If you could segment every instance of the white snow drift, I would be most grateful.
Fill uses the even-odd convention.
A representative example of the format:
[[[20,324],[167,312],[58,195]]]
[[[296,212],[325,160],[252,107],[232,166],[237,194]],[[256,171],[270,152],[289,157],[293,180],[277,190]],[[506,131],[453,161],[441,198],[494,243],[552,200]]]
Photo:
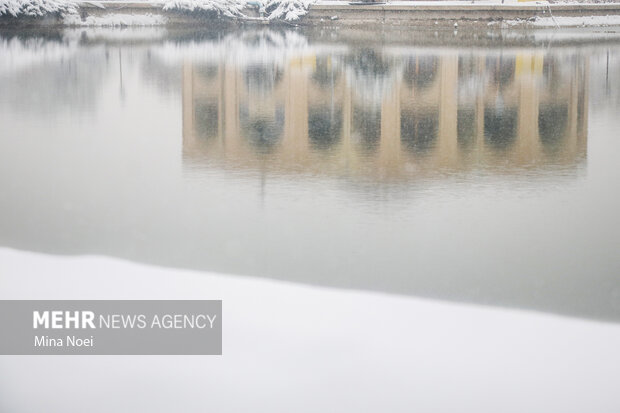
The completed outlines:
[[[223,299],[223,355],[210,357],[114,356],[92,357],[62,357],[46,356],[0,357],[0,410],[10,412],[104,412],[147,411],[151,413],[219,411],[223,412],[357,412],[364,411],[409,412],[415,411],[496,413],[545,412],[579,413],[585,411],[620,412],[617,384],[620,380],[620,325],[561,317],[533,312],[445,302],[377,293],[320,288],[248,277],[152,267],[103,257],[59,257],[0,248],[0,299]],[[36,387],[38,397],[28,397]]]

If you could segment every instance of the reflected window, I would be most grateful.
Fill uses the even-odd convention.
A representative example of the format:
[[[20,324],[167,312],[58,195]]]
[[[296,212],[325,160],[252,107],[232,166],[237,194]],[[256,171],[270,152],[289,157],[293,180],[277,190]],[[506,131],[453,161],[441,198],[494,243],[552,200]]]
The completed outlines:
[[[424,88],[430,86],[436,78],[439,64],[438,63],[438,58],[434,56],[421,56],[408,60],[405,66],[403,77],[406,84],[410,87],[414,86],[420,88]]]
[[[239,116],[241,131],[246,140],[257,153],[271,153],[281,141],[284,128],[284,108],[282,104],[274,104],[273,97],[275,88],[282,78],[281,70],[273,66],[260,65],[247,67],[244,73],[244,78],[249,96],[245,100],[239,107]]]
[[[538,121],[540,141],[546,151],[556,152],[560,150],[565,137],[568,121],[568,105],[545,105],[539,109]]]
[[[466,78],[471,77],[476,75],[477,71],[477,64],[476,59],[474,59],[473,55],[465,56],[458,56],[458,70],[459,78]]]
[[[331,65],[329,58],[317,58],[315,71],[313,73],[311,77],[312,81],[316,84],[323,89],[327,89],[332,88],[334,84],[338,79],[340,75],[339,71],[336,71]]]
[[[476,138],[477,127],[476,126],[476,113],[474,108],[459,108],[457,114],[457,139],[458,145],[461,150],[470,150],[474,145]]]
[[[194,108],[195,128],[199,138],[209,140],[218,137],[218,123],[219,113],[218,102],[199,101],[194,103]]]
[[[284,128],[284,107],[278,106],[273,113],[266,113],[262,112],[256,113],[250,113],[247,105],[240,106],[240,122],[242,134],[250,145],[260,154],[271,153],[278,145],[281,141]]]
[[[380,142],[381,126],[381,114],[380,110],[364,108],[355,105],[353,112],[352,125],[352,135],[358,146],[363,152],[371,153],[376,151]]]
[[[434,147],[436,143],[439,122],[438,117],[438,112],[434,111],[425,113],[418,113],[412,110],[401,110],[401,142],[406,149],[415,154],[420,155],[424,155]]]
[[[218,73],[218,67],[216,66],[215,66],[202,65],[194,67],[195,73],[198,76],[206,80],[210,80],[214,78],[215,78]]]
[[[247,89],[250,94],[267,95],[272,94],[275,87],[280,81],[282,77],[282,71],[272,66],[250,66],[245,71],[244,77]]]
[[[328,106],[310,106],[308,113],[308,130],[310,143],[313,149],[327,150],[333,147],[340,141],[342,125],[342,108],[333,109]]]
[[[567,66],[569,62],[562,62],[557,59],[550,56],[545,56],[542,69],[543,87],[549,91],[553,91],[558,89],[562,87],[568,79],[568,76],[564,75],[562,68]]]
[[[475,105],[476,100],[481,89],[480,78],[477,71],[477,62],[470,56],[463,57],[459,55],[458,64],[458,102],[460,106],[468,106]]]
[[[516,140],[516,136],[518,111],[513,108],[491,107],[493,108],[485,108],[484,115],[484,130],[485,144],[494,149],[499,150],[509,149]]]
[[[352,55],[346,57],[346,61],[348,65],[352,66],[355,72],[368,75],[377,76],[385,75],[390,71],[391,67],[390,63],[379,54],[372,49],[363,48],[355,51]]]
[[[491,57],[487,58],[486,63],[487,72],[490,73],[492,83],[498,85],[499,89],[503,89],[507,87],[511,84],[515,74],[516,60],[514,57],[497,56],[498,57]]]

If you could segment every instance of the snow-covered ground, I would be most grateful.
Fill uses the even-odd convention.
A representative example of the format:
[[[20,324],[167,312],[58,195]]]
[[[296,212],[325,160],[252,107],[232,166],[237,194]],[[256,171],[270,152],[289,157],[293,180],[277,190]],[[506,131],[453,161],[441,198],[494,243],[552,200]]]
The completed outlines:
[[[617,384],[620,380],[620,325],[565,318],[531,312],[455,304],[372,293],[318,288],[243,277],[150,267],[102,257],[57,257],[0,248],[0,299],[223,299],[224,323],[223,356],[197,357],[68,357],[40,356],[0,357],[0,412],[162,412],[247,411],[264,412],[371,411],[498,412],[584,412],[610,413],[620,411]]]
[[[616,26],[620,26],[620,15],[610,15],[606,16],[590,16],[568,17],[538,17],[528,20],[512,20],[501,22],[502,25],[514,26],[517,25],[526,25],[536,27],[593,27]]]

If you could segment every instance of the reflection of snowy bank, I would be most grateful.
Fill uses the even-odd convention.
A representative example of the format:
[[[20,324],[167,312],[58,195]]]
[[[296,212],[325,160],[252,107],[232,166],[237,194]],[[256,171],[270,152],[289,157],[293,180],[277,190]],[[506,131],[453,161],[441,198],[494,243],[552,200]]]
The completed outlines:
[[[205,405],[219,412],[246,411],[268,412],[367,411],[411,412],[417,410],[495,412],[551,411],[578,412],[590,409],[607,412],[620,411],[620,402],[614,385],[620,381],[620,329],[618,325],[564,318],[529,312],[440,302],[380,294],[309,287],[251,278],[150,267],[99,257],[65,258],[0,249],[0,299],[223,299],[223,357],[0,357],[0,409],[13,412],[42,411],[84,412],[97,400],[97,411],[124,411],[139,400],[139,410],[153,412],[205,412]],[[39,397],[23,397],[34,387]]]
[[[12,73],[37,64],[43,64],[68,58],[74,54],[78,48],[77,41],[68,41],[57,39],[49,39],[41,37],[33,37],[24,39],[17,37],[0,37],[0,73],[0,80],[4,74]]]
[[[102,16],[88,16],[83,19],[79,14],[72,14],[64,16],[63,20],[63,24],[69,26],[81,26],[104,27],[156,26],[165,25],[167,21],[167,18],[161,15],[154,15],[149,13],[143,14],[126,14],[113,13]]]
[[[78,39],[70,37],[54,38],[35,37],[22,39],[18,37],[4,38],[0,36],[0,81],[4,98],[3,103],[17,109],[27,110],[40,114],[56,113],[60,108],[77,107],[81,110],[89,110],[97,99],[100,85],[106,74],[106,50],[102,47],[81,48]]]
[[[317,53],[319,48],[315,46],[310,46],[306,37],[294,31],[283,31],[261,30],[259,31],[247,31],[231,33],[225,36],[201,41],[177,42],[167,42],[163,45],[158,45],[152,48],[151,52],[158,60],[172,64],[176,64],[189,60],[195,63],[205,63],[209,64],[226,63],[241,67],[256,65],[271,64],[283,67],[290,59],[302,56],[309,53]]]
[[[361,102],[375,109],[380,109],[383,100],[390,92],[396,81],[400,76],[402,71],[394,59],[383,55],[383,54],[372,49],[357,50],[346,56],[345,61],[347,78],[349,85]]]
[[[140,42],[151,43],[159,41],[164,38],[167,33],[167,29],[162,27],[149,26],[131,27],[107,26],[93,26],[89,27],[85,27],[67,28],[62,31],[62,38],[66,40],[72,40],[81,41],[87,43],[95,43],[118,44],[134,42]]]

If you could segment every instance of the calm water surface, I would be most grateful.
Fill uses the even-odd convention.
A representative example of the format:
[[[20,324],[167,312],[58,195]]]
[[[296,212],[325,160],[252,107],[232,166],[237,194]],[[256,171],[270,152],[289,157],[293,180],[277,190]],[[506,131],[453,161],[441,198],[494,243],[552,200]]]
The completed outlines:
[[[578,44],[532,40],[509,42],[502,40],[440,42],[391,40],[380,34],[342,35],[262,30],[187,35],[152,29],[133,30],[85,30],[46,34],[0,33],[0,246],[58,254],[103,254],[152,264],[274,278],[296,282],[521,308],[620,322],[620,161],[620,41],[595,41]]]

